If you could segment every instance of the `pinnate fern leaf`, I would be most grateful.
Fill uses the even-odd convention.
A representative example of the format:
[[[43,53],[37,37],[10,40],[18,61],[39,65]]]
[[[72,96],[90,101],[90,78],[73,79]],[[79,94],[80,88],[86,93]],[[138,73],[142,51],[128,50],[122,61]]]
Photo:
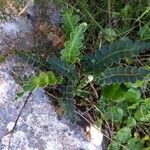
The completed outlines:
[[[100,72],[104,71],[106,67],[111,67],[114,63],[119,64],[122,59],[128,58],[132,58],[135,56],[139,55],[140,52],[143,53],[150,48],[150,42],[144,42],[136,41],[134,42],[129,39],[126,38],[126,39],[121,40],[115,43],[109,44],[111,45],[106,45],[96,51],[95,54],[92,54],[85,56],[85,61],[84,59],[85,64],[84,65],[86,70],[91,72],[94,71]]]
[[[37,55],[30,52],[27,52],[16,50],[16,55],[23,61],[24,61],[29,64],[35,67],[37,67],[41,69],[45,68],[49,70],[51,69],[45,59],[43,59]]]
[[[66,77],[75,81],[78,81],[78,75],[76,71],[75,65],[74,64],[70,64],[66,62],[61,60],[62,59],[55,57],[50,58],[48,59],[48,63],[51,68],[52,69],[59,74],[60,74],[65,77]]]
[[[116,67],[110,68],[104,71],[101,75],[97,76],[95,80],[102,85],[109,85],[113,83],[118,83],[129,82],[134,83],[138,80],[142,80],[144,77],[145,76],[149,73],[150,73],[150,71],[143,69],[145,68],[139,67],[141,68],[135,67],[130,67],[132,66],[124,67],[120,66],[122,67]]]
[[[61,58],[64,62],[65,61],[75,64],[73,63],[76,63],[79,58],[80,52],[80,50],[83,44],[82,42],[84,38],[84,33],[87,27],[87,24],[85,23],[83,23],[81,24],[75,28],[75,29],[70,35],[70,39],[65,43],[65,47],[61,52]]]
[[[74,15],[73,12],[73,10],[72,9],[68,9],[66,10],[65,10],[62,16],[63,28],[64,29],[66,33],[68,38],[69,38],[71,32],[72,33],[75,29],[79,20],[79,16],[78,15]]]
[[[16,99],[24,95],[25,93],[34,91],[35,89],[39,88],[43,88],[49,85],[53,85],[60,84],[63,80],[64,79],[60,76],[57,77],[53,72],[49,71],[50,72],[42,72],[38,75],[40,76],[34,76],[30,79],[28,83],[24,84],[22,89],[17,93],[17,95]]]
[[[75,111],[74,100],[74,84],[72,80],[68,80],[66,88],[64,95],[64,97],[66,101],[65,100],[66,103],[65,104],[66,110],[65,108],[66,112],[66,113],[68,117],[72,123],[75,123],[76,119]]]
[[[73,64],[68,64],[68,63],[63,61],[60,59],[56,57],[53,57],[48,59],[48,63],[52,69],[53,69],[58,73],[59,73],[64,76],[67,76],[68,73],[73,72],[71,71],[75,69],[75,65]]]

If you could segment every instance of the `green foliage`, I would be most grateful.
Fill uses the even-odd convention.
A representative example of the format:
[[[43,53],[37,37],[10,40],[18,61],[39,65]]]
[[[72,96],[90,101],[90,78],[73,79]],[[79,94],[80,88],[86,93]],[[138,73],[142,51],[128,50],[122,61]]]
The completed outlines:
[[[150,23],[149,23],[145,25],[140,28],[139,35],[141,40],[150,40]]]
[[[114,29],[113,29],[109,27],[110,28],[105,28],[104,31],[104,37],[106,41],[111,42],[115,40],[117,36],[117,34]]]
[[[68,39],[70,37],[70,33],[72,33],[75,29],[76,28],[79,21],[79,16],[78,15],[74,15],[73,12],[73,10],[71,9],[66,9],[63,14],[62,17],[63,29],[65,30],[65,34],[66,32]]]
[[[85,23],[83,23],[81,24],[74,29],[73,32],[70,33],[70,39],[65,43],[65,47],[61,52],[61,59],[74,64],[75,63],[76,63],[79,58],[80,52],[80,50],[83,44],[82,42],[84,38],[83,32],[84,33],[87,27],[87,24]]]
[[[107,100],[118,101],[122,100],[122,98],[124,95],[126,91],[123,89],[123,87],[118,84],[113,84],[109,86],[104,86],[102,89],[102,97]]]
[[[69,77],[73,79],[75,78],[77,81],[77,73],[75,69],[75,65],[74,64],[70,64],[64,61],[63,61],[60,59],[56,57],[52,57],[54,58],[49,58],[48,63],[50,67],[58,73],[62,75],[62,76]]]
[[[77,88],[79,92],[81,90],[88,85],[88,83],[92,82],[94,78],[92,75],[91,75],[84,77],[80,82]]]
[[[127,127],[123,127],[125,128],[121,128],[117,133],[115,137],[117,140],[123,144],[127,143],[128,141],[131,137],[131,129]]]
[[[66,109],[65,110],[67,114],[67,115],[69,118],[71,122],[71,123],[75,123],[76,121],[76,117],[74,109],[75,109],[74,102],[74,85],[73,81],[69,80],[68,79],[66,89],[65,90],[64,97],[66,101],[66,105],[65,103]]]
[[[17,94],[16,100],[17,99],[22,96],[28,92],[31,92],[38,88],[43,88],[49,85],[53,86],[51,85],[61,84],[61,83],[63,80],[64,79],[60,76],[56,76],[53,72],[49,71],[50,72],[42,72],[38,75],[40,76],[34,76],[30,79],[28,83],[24,84],[21,90],[21,92],[20,90]]]
[[[106,110],[106,115],[109,120],[114,122],[118,122],[122,121],[124,114],[123,109],[121,108],[119,108],[115,106],[110,106],[112,107],[107,107]]]
[[[132,58],[135,56],[139,55],[140,52],[144,52],[146,50],[150,48],[150,44],[149,42],[145,43],[145,42],[136,41],[134,42],[128,39],[125,39],[121,40],[117,41],[119,42],[113,43],[109,45],[102,46],[102,48],[97,50],[94,54],[85,56],[85,63],[83,64],[86,70],[90,72],[101,72],[105,70],[106,68],[107,67],[111,67],[115,62],[115,64],[119,64],[122,59],[128,58]]]
[[[137,89],[129,89],[126,93],[124,97],[124,99],[127,103],[132,104],[137,102],[141,100],[141,94],[139,90]]]
[[[149,119],[150,113],[150,103],[149,98],[147,99],[143,99],[139,88],[143,88],[144,85],[138,82],[135,84],[129,84],[123,85],[115,84],[107,86],[102,87],[102,96],[100,102],[100,107],[99,105],[100,110],[106,118],[105,119],[112,122],[116,127],[117,129],[116,128],[117,133],[113,136],[114,141],[111,142],[108,148],[110,150],[117,149],[121,150],[120,149],[125,147],[129,149],[142,149],[144,146],[144,139],[143,139],[135,134],[137,134],[134,129],[138,129],[138,125],[150,122],[150,117]],[[148,135],[149,131],[145,131]],[[107,104],[104,103],[107,102]],[[131,133],[132,130],[132,135]]]
[[[108,149],[112,150],[129,149],[142,149],[144,144],[149,146],[143,136],[140,137],[141,130],[137,133],[141,125],[147,125],[150,120],[150,105],[148,96],[143,91],[149,80],[146,76],[150,73],[149,67],[143,67],[146,61],[140,61],[141,54],[149,54],[150,42],[144,42],[127,38],[128,33],[126,32],[131,24],[131,22],[128,17],[138,16],[134,24],[140,23],[141,19],[146,14],[145,9],[139,10],[144,14],[138,15],[131,11],[134,7],[132,1],[125,5],[121,1],[116,4],[118,7],[116,11],[109,14],[102,13],[103,15],[99,15],[99,11],[102,12],[101,8],[96,15],[93,9],[90,13],[91,7],[85,2],[93,3],[90,1],[83,1],[79,1],[81,10],[78,10],[78,15],[75,15],[73,9],[68,9],[63,11],[62,20],[62,25],[67,37],[64,48],[60,51],[61,57],[55,56],[51,58],[47,57],[43,60],[42,54],[38,55],[31,53],[23,53],[19,50],[16,54],[30,64],[43,70],[39,76],[32,77],[30,81],[23,86],[23,90],[19,93],[20,97],[25,92],[33,91],[38,88],[44,88],[50,85],[51,86],[63,83],[58,86],[58,92],[56,88],[53,93],[59,93],[58,101],[65,109],[65,111],[72,123],[75,123],[77,118],[76,116],[75,109],[78,105],[86,109],[91,108],[96,105],[99,115],[97,115],[102,121],[102,126],[108,125],[109,130],[113,129],[112,136],[113,141],[109,145]],[[147,28],[142,24],[140,31],[138,30],[139,24],[136,32],[142,40],[147,40]],[[113,27],[113,21],[121,19],[120,23],[125,33],[118,33],[119,29]],[[103,24],[105,26],[104,30],[100,24],[99,19],[107,15],[112,17]],[[99,46],[100,48],[94,52],[86,55],[86,50],[92,50]],[[142,134],[148,134],[147,130],[147,126],[144,126]],[[87,24],[85,23],[79,23],[79,21],[88,22],[88,31],[86,34]],[[140,63],[136,63],[136,59],[139,55]],[[85,99],[90,103],[87,107],[84,101]],[[79,15],[83,15],[83,19],[79,19]],[[59,76],[57,76],[52,72],[50,70],[54,71]],[[86,42],[84,45],[84,36],[85,35]],[[100,45],[96,44],[97,38]],[[98,102],[97,97],[101,97]],[[87,10],[84,6],[88,6]],[[109,20],[110,25],[107,26]],[[127,62],[127,58],[131,62]],[[94,1],[96,6],[97,1]],[[102,30],[99,33],[98,29]],[[107,3],[103,1],[102,4]],[[83,50],[81,53],[81,47]],[[91,44],[93,41],[94,45]]]
[[[135,118],[133,117],[128,117],[127,120],[127,126],[130,128],[135,127],[137,125],[136,122]]]
[[[24,61],[29,64],[34,66],[35,67],[39,67],[37,68],[44,70],[42,69],[46,69],[50,70],[49,63],[48,65],[47,61],[44,60],[46,59],[44,59],[40,56],[31,52],[25,52],[21,50],[15,50],[15,54],[23,61]]]
[[[65,43],[65,47],[61,52],[61,59],[64,61],[69,62],[73,64],[77,62],[79,59],[80,54],[80,50],[83,45],[82,40],[83,42],[84,37],[84,33],[87,27],[87,23],[82,23],[78,25],[79,17],[78,15],[74,15],[72,9],[68,9],[66,10],[65,10],[63,15],[62,17],[63,27],[66,32],[68,39]]]
[[[131,150],[142,150],[144,147],[144,145],[141,139],[136,137],[135,138],[131,138],[128,142],[127,144],[127,148],[129,148]]]
[[[136,109],[136,111],[134,115],[134,116],[137,121],[144,122],[150,122],[150,99],[146,100],[145,101],[143,104],[139,105],[138,109]]]
[[[120,144],[114,141],[115,142],[110,142],[112,143],[108,146],[108,150],[120,150]]]
[[[146,74],[150,73],[149,71],[144,69],[145,68],[140,67],[140,68],[128,66],[129,67],[114,67],[106,70],[99,76],[97,76],[95,80],[102,85],[109,85],[113,83],[118,83],[129,82],[134,83],[138,80],[142,80],[143,78],[143,76],[148,75]]]

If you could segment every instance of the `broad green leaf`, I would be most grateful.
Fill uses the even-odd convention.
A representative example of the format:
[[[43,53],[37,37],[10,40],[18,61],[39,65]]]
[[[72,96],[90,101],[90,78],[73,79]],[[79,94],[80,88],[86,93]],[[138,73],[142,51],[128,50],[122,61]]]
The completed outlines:
[[[149,112],[150,110],[150,98],[148,98],[144,100],[144,104],[143,104]]]
[[[122,121],[122,119],[124,115],[124,113],[122,109],[117,107],[118,106],[110,106],[112,107],[107,107],[106,112],[107,116],[110,121],[118,122]]]
[[[129,17],[130,14],[131,16],[131,11],[132,9],[130,5],[125,5],[125,7],[121,9],[120,14],[122,17],[127,17],[125,18]]]
[[[137,89],[129,89],[126,93],[124,97],[124,101],[125,101],[130,104],[132,104],[137,102],[141,100],[141,92]]]
[[[122,128],[117,132],[116,137],[117,140],[124,144],[128,142],[128,141],[131,137],[131,129],[127,127],[123,127],[125,128]]]
[[[146,122],[150,122],[150,109],[148,109],[146,105],[141,105],[141,106],[137,108],[137,110],[134,115],[134,116],[137,121]]]
[[[130,110],[133,110],[137,108],[138,108],[140,103],[138,102],[134,103],[132,105],[128,106],[129,111]]]
[[[144,145],[141,139],[136,137],[137,138],[132,138],[128,141],[127,146],[128,149],[131,150],[142,150],[143,147],[144,149]]]
[[[128,117],[127,120],[127,126],[130,128],[134,127],[138,124],[136,124],[136,120],[132,117]]]
[[[109,86],[104,86],[102,89],[102,96],[107,100],[119,101],[123,100],[123,97],[125,93],[124,89],[118,84],[113,84]]]
[[[114,141],[115,142],[111,142],[108,147],[108,150],[120,150],[120,145],[118,143]]]
[[[138,88],[144,86],[145,83],[146,85],[145,81],[146,82],[145,80],[139,81],[139,80],[134,83],[126,83],[126,86],[129,88]]]

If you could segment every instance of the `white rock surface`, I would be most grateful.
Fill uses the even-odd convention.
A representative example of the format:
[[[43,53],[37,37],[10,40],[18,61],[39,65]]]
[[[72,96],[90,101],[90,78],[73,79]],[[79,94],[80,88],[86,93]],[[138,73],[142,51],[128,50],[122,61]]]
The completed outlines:
[[[8,70],[4,70],[4,64],[0,69],[0,108],[1,106],[0,113],[0,149],[4,150],[8,149],[9,141],[10,143],[10,149],[13,150],[52,150],[78,150],[82,149],[89,150],[98,150],[101,148],[96,148],[94,144],[86,141],[83,137],[82,133],[79,129],[77,134],[72,130],[65,124],[58,120],[55,112],[52,105],[50,104],[49,99],[44,93],[45,92],[41,89],[34,92],[29,100],[22,113],[17,124],[17,125],[10,142],[10,138],[10,134],[6,135],[13,127],[16,119],[24,102],[24,100],[18,102],[14,101],[15,92],[18,86],[13,79]]]

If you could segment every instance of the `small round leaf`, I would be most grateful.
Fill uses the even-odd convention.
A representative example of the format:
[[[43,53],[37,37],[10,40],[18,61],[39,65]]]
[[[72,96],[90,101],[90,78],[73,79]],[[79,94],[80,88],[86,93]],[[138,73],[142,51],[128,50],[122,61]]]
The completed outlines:
[[[125,128],[122,128],[117,132],[116,139],[122,143],[124,144],[128,142],[128,141],[131,137],[131,129],[127,127],[123,127]]]
[[[128,141],[127,146],[130,150],[142,150],[142,149],[144,146],[141,139],[140,139],[136,137],[137,138],[132,138]]]
[[[127,125],[130,129],[131,128],[136,126],[136,120],[132,117],[128,117],[127,121]]]

